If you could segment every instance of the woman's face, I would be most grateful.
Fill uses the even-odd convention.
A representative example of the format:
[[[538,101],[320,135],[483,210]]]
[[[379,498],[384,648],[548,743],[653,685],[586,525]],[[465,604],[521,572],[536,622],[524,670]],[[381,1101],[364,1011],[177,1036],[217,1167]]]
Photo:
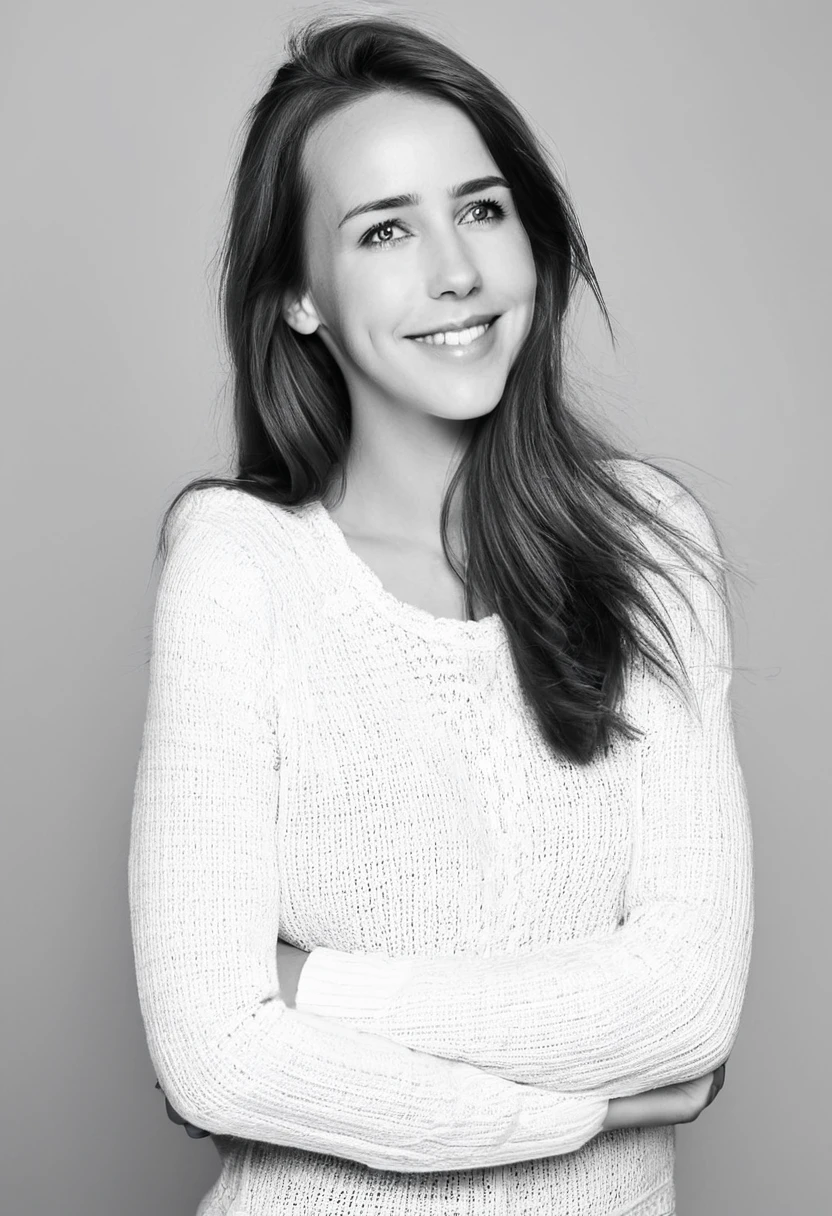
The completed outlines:
[[[509,370],[531,326],[536,280],[530,244],[516,212],[510,190],[472,122],[452,105],[415,94],[380,92],[335,113],[311,133],[304,150],[304,170],[310,185],[310,203],[304,235],[308,292],[284,310],[287,321],[302,333],[318,333],[343,372],[354,410],[362,401],[460,421],[488,413],[500,400]],[[479,327],[453,345],[461,325]],[[445,340],[417,341],[417,335],[445,333]]]

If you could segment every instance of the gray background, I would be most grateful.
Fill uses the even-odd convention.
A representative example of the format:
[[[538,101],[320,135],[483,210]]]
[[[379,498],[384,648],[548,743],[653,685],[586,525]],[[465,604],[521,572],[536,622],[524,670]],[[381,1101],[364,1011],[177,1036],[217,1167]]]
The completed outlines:
[[[286,21],[306,10],[274,0],[74,0],[7,7],[0,39],[5,179],[2,192],[5,583],[4,868],[2,1210],[10,1216],[189,1216],[219,1170],[215,1149],[167,1121],[147,1053],[136,995],[125,886],[131,798],[146,697],[148,642],[156,574],[150,567],[162,508],[191,476],[226,469],[230,438],[210,273],[238,127],[281,54]],[[720,1098],[696,1123],[678,1129],[679,1216],[753,1216],[825,1210],[828,1189],[829,861],[828,415],[829,313],[829,5],[728,0],[539,3],[462,0],[452,5],[374,6],[419,15],[493,75],[530,114],[563,165],[621,341],[611,354],[591,309],[578,311],[576,367],[598,412],[637,450],[666,460],[706,499],[750,581],[738,599],[736,704],[739,742],[751,799],[755,835],[757,912],[754,958],[742,1026]]]

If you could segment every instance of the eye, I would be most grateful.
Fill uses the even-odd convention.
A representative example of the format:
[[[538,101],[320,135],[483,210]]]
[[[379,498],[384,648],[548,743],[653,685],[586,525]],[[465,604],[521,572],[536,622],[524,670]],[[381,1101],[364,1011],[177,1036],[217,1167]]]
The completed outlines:
[[[477,212],[481,212],[490,208],[495,212],[495,215],[475,218],[473,222],[476,223],[485,224],[493,222],[495,218],[500,219],[504,218],[506,214],[505,208],[495,200],[487,199],[482,199],[473,203],[467,215],[473,215]]]
[[[401,225],[396,220],[390,220],[379,223],[372,228],[361,239],[360,244],[364,246],[371,246],[382,247],[397,244],[405,237],[388,237],[385,235],[395,228],[401,228]],[[380,237],[384,236],[384,239],[374,240],[372,238],[377,235]]]

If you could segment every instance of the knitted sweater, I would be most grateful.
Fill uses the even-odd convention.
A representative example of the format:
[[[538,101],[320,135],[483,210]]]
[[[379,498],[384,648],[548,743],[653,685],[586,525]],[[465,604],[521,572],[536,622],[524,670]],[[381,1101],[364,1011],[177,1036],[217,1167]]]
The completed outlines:
[[[196,1216],[399,1214],[442,1216],[663,1216],[674,1211],[674,1127],[601,1130],[609,1099],[704,1075],[726,1059],[737,1033],[750,959],[753,913],[751,837],[744,783],[735,750],[730,706],[731,624],[721,601],[692,567],[684,577],[701,629],[682,600],[657,579],[643,584],[661,600],[694,685],[695,707],[639,659],[630,668],[623,711],[644,733],[583,767],[552,755],[520,690],[503,621],[439,618],[395,598],[357,555],[319,500],[300,507],[275,507],[235,490],[213,487],[185,495],[175,510],[153,620],[149,694],[136,782],[129,861],[129,896],[139,1000],[151,1059],[166,1096],[187,1121],[212,1132],[223,1165]],[[644,498],[709,547],[716,540],[701,507],[669,479],[633,461],[619,469]],[[281,1000],[276,961],[277,936],[310,952],[294,1009]],[[645,536],[643,541],[670,563],[671,552]]]

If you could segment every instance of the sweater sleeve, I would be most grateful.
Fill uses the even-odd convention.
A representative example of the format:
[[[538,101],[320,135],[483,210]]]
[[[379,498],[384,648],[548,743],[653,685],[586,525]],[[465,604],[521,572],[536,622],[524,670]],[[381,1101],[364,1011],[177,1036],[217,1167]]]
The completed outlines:
[[[186,495],[171,517],[170,542],[157,590],[152,632],[148,701],[135,786],[128,868],[129,903],[139,1002],[151,1059],[163,1091],[185,1120],[210,1132],[341,1156],[376,1168],[407,1172],[480,1168],[577,1150],[601,1130],[609,1103],[596,1095],[559,1094],[494,1076],[464,1062],[441,1059],[328,1018],[287,1007],[280,996],[275,947],[281,923],[276,846],[280,764],[277,750],[274,664],[276,617],[274,587],[240,539],[239,521],[222,502],[228,491],[213,488]]]
[[[423,1051],[470,1064],[512,1080],[561,1091],[592,1091],[612,1099],[703,1076],[726,1060],[737,1034],[749,966],[753,920],[752,843],[745,787],[736,752],[729,695],[732,656],[730,622],[724,602],[697,569],[679,571],[701,625],[701,632],[680,596],[659,590],[695,692],[699,713],[658,681],[650,681],[640,765],[640,813],[623,925],[608,936],[546,947],[528,955],[406,957],[351,954],[325,948],[313,949],[300,975],[296,1007],[339,1019]],[[705,512],[691,495],[677,490],[669,518],[712,552],[718,545]]]

